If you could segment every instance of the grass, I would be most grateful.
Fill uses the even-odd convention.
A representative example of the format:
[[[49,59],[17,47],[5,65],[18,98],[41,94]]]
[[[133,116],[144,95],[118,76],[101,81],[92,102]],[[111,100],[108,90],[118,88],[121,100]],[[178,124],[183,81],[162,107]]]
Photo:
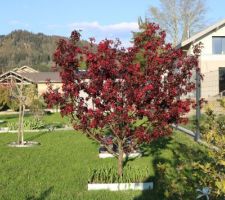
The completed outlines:
[[[0,134],[0,199],[7,200],[74,200],[128,200],[132,199],[137,200],[162,200],[167,198],[163,197],[163,191],[159,193],[157,191],[161,186],[157,184],[157,174],[156,163],[170,163],[172,167],[176,166],[177,159],[182,157],[186,161],[193,161],[204,158],[205,153],[205,149],[192,141],[185,135],[177,133],[172,137],[162,138],[143,148],[144,152],[144,157],[128,161],[129,165],[137,167],[148,167],[149,171],[149,179],[153,180],[155,189],[147,192],[133,191],[114,192],[106,191],[87,191],[88,173],[88,169],[104,165],[111,165],[117,167],[117,159],[98,159],[98,145],[84,136],[74,131],[61,131],[63,132],[39,133],[29,133],[25,134],[25,140],[39,141],[42,145],[31,148],[11,148],[7,146],[8,143],[16,140],[16,135],[8,133]],[[189,200],[193,198],[186,198]]]
[[[67,117],[63,117],[63,119],[60,114],[61,113],[54,113],[50,114],[45,114],[42,119],[42,121],[46,124],[50,124],[54,122],[55,123],[67,124],[69,123],[69,119]],[[18,114],[9,114],[5,115],[0,115],[0,120],[6,121],[5,122],[0,124],[0,127],[6,127],[8,122],[14,122],[18,121]],[[33,118],[33,115],[31,114],[25,114],[24,119],[25,120],[29,120]]]

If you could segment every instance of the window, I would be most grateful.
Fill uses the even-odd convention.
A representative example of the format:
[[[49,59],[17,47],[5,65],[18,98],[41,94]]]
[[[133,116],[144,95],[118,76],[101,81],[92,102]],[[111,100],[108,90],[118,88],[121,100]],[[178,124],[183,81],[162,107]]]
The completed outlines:
[[[225,36],[214,36],[216,37],[212,37],[212,50],[213,54],[225,54]]]
[[[219,67],[219,92],[221,92],[225,90],[225,67]]]

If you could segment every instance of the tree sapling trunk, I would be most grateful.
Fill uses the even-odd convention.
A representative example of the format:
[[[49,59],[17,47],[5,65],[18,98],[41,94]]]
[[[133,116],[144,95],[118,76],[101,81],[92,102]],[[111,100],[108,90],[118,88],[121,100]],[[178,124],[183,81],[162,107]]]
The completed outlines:
[[[118,173],[119,177],[122,177],[123,173],[123,152],[124,154],[123,149],[121,142],[119,142],[118,147],[118,154],[119,152],[118,159]]]

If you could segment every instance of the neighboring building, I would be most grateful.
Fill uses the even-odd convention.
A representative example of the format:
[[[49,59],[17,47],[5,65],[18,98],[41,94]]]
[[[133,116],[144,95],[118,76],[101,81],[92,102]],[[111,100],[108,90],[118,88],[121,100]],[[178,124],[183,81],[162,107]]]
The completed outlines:
[[[198,44],[200,41],[203,45],[203,47],[199,61],[201,72],[204,76],[201,86],[201,97],[206,98],[218,95],[224,91],[225,91],[225,19],[211,26],[179,44],[178,47],[182,48],[182,50],[187,52],[187,54],[192,54],[192,50],[193,45]]]
[[[46,81],[50,79],[52,84],[53,84],[53,88],[61,88],[62,85],[60,75],[59,77],[59,72],[39,72],[27,66],[23,66],[23,67],[13,69],[13,70],[6,72],[0,75],[0,85],[2,82],[2,84],[10,82],[11,80],[12,79],[19,83],[23,80],[24,84],[35,84],[38,92],[39,97],[43,92],[45,92],[47,88]]]

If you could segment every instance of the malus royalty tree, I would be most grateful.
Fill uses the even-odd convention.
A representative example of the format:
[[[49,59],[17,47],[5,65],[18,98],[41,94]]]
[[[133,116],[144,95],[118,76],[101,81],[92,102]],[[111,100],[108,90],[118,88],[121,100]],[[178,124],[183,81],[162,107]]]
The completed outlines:
[[[174,49],[170,44],[165,43],[165,32],[160,30],[159,26],[152,24],[145,24],[140,32],[134,35],[133,47],[127,48],[120,48],[120,41],[104,40],[96,44],[93,39],[90,39],[90,45],[86,47],[80,47],[79,43],[80,39],[80,32],[73,31],[69,40],[59,40],[57,49],[54,54],[54,60],[61,76],[63,85],[61,93],[52,89],[50,85],[48,92],[44,94],[45,99],[49,106],[60,105],[62,115],[70,116],[74,129],[80,130],[90,138],[105,146],[109,152],[115,155],[118,159],[118,175],[122,177],[123,163],[123,155],[137,149],[140,144],[148,143],[155,139],[172,133],[171,123],[180,123],[186,120],[182,116],[189,111],[191,101],[187,99],[180,99],[179,97],[190,92],[195,88],[195,84],[191,81],[192,71],[198,67],[198,62],[197,55],[191,56],[184,55],[181,50]],[[78,70],[81,63],[87,65],[86,73],[82,73]],[[106,133],[110,133],[112,140],[111,143],[105,139]],[[199,49],[194,49],[197,54]],[[117,147],[112,149],[112,144]],[[92,102],[92,106],[87,104]],[[87,95],[80,95],[83,93]]]

